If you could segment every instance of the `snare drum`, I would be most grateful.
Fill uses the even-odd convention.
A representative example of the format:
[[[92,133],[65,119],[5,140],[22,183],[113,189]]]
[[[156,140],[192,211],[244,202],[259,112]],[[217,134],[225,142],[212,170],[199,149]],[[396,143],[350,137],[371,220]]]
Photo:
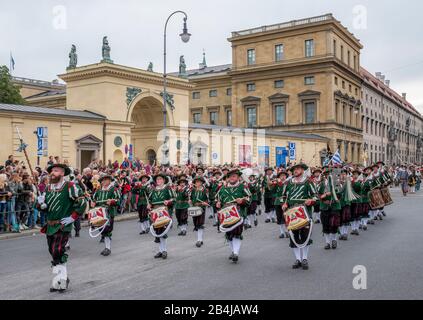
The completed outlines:
[[[391,197],[390,192],[388,188],[382,188],[381,190],[381,194],[385,204],[385,206],[387,206],[393,203],[393,201]]]
[[[385,206],[385,202],[381,192],[380,189],[373,189],[368,193],[369,201],[370,208],[373,210],[379,209]]]
[[[88,219],[90,226],[96,227],[100,227],[107,223],[109,221],[109,217],[107,209],[104,207],[96,207],[94,208],[89,210],[88,213]]]
[[[171,219],[171,218],[166,207],[162,206],[151,210],[150,215],[152,222],[152,226],[157,229],[157,228],[161,228],[168,225],[170,223]]]
[[[201,207],[189,207],[188,210],[188,215],[192,217],[194,217],[202,215],[203,211]]]
[[[284,213],[285,220],[288,231],[293,231],[298,230],[310,224],[310,219],[307,212],[306,208],[303,206],[297,206],[299,207],[294,207],[288,210]]]
[[[218,216],[220,224],[223,228],[227,228],[234,225],[240,221],[241,219],[238,209],[236,205],[232,205],[224,208],[218,211]]]

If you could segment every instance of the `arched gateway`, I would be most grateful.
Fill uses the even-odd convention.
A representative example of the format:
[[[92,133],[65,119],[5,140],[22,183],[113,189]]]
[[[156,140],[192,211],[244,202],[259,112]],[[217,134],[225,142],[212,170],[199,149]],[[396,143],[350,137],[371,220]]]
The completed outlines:
[[[100,156],[105,160],[114,159],[120,150],[124,156],[130,156],[137,157],[146,163],[156,157],[160,162],[161,154],[160,146],[164,143],[160,138],[160,132],[163,128],[163,74],[104,62],[96,64],[69,69],[67,73],[58,76],[67,83],[67,107],[74,110],[85,110],[101,115],[105,117],[103,132],[103,137],[98,137],[103,141]],[[181,123],[188,123],[189,107],[189,90],[194,86],[187,81],[189,80],[167,75],[167,99],[166,108],[167,116],[166,127],[177,132]]]

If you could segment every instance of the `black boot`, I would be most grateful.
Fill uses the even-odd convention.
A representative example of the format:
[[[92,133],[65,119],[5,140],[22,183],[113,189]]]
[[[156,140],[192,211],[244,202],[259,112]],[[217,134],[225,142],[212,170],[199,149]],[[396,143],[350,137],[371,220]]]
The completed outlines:
[[[304,270],[308,270],[309,268],[308,261],[305,259],[303,259],[301,265],[302,263],[302,269]]]
[[[257,228],[258,222],[258,220],[255,220],[254,223],[254,224]]]
[[[167,259],[167,253],[168,252],[164,251],[162,253],[162,259]]]
[[[163,253],[159,252],[153,257],[156,258],[161,258],[162,256],[162,254]]]
[[[293,269],[297,269],[301,268],[302,265],[300,261],[298,260],[296,260],[294,264],[292,266]]]
[[[336,249],[337,247],[337,241],[336,240],[332,240],[332,249]]]
[[[324,248],[326,250],[327,250],[331,249],[331,245],[327,243]]]
[[[238,255],[234,254],[232,260],[234,263],[237,263],[239,258],[238,259]]]

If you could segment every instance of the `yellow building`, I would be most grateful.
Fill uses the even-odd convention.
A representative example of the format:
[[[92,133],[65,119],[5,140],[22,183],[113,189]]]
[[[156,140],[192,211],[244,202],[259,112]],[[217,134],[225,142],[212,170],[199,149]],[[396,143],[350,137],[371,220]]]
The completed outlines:
[[[332,152],[340,147],[342,155],[350,161],[359,162],[362,149],[362,133],[359,95],[361,91],[360,62],[361,43],[330,14],[318,17],[234,32],[228,40],[232,46],[232,64],[208,67],[204,59],[199,69],[187,71],[187,75],[168,74],[168,88],[169,98],[166,104],[166,133],[163,129],[163,74],[106,62],[71,68],[58,76],[67,84],[57,86],[57,82],[36,84],[26,81],[16,82],[21,86],[28,103],[35,106],[44,106],[36,116],[48,124],[50,146],[62,146],[48,149],[48,153],[68,160],[76,167],[83,167],[93,158],[121,161],[126,156],[136,157],[145,162],[174,163],[198,162],[207,163],[258,163],[262,165],[279,165],[288,162],[304,161],[312,165],[320,165],[329,145]],[[10,109],[0,112],[5,125],[0,131],[8,140],[6,149],[2,150],[1,157],[5,158],[15,148],[18,142],[13,127],[16,122],[25,128],[31,146],[36,144],[34,129],[42,124],[13,113]],[[83,112],[79,115],[95,115],[88,120],[65,112]],[[49,109],[64,111],[59,116],[46,113]]]
[[[362,79],[360,75],[360,52],[362,45],[345,27],[330,14],[322,16],[234,32],[228,40],[232,46],[232,64],[207,67],[204,59],[199,69],[188,70],[188,78],[195,86],[190,95],[191,122],[202,124],[232,125],[239,127],[258,128],[288,132],[312,133],[329,138],[332,153],[339,148],[344,159],[358,163],[361,159],[362,148],[361,105],[360,96]]]

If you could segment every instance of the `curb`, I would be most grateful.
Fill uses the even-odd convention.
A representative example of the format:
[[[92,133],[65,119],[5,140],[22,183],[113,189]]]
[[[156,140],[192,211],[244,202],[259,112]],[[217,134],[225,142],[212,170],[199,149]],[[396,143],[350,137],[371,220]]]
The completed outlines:
[[[9,233],[1,234],[0,237],[0,241],[2,240],[18,238],[24,237],[35,236],[41,234],[39,229],[34,229],[32,230],[26,230],[19,233]],[[114,222],[118,222],[122,221],[133,220],[138,218],[138,213],[128,213],[123,215],[119,215],[114,218]],[[81,224],[81,227],[88,227],[88,222],[84,220]]]

